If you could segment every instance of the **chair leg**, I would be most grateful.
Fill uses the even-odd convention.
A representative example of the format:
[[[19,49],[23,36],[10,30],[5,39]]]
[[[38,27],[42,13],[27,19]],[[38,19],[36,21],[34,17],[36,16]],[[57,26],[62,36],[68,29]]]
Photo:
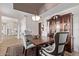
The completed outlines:
[[[27,56],[27,50],[26,48],[24,55]]]
[[[23,55],[25,50],[24,46],[23,45]]]
[[[23,53],[26,57],[27,55],[27,51],[23,46]]]

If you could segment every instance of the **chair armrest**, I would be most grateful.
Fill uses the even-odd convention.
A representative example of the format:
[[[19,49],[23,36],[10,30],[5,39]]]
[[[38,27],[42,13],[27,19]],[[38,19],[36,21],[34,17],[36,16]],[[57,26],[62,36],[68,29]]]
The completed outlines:
[[[49,53],[52,53],[55,49],[55,44],[51,45],[53,46],[44,47],[46,48],[42,47],[41,49]]]

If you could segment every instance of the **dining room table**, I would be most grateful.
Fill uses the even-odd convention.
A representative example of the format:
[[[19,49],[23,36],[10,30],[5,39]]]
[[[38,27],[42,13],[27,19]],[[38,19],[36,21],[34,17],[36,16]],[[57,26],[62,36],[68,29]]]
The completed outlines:
[[[43,45],[47,44],[54,43],[54,38],[46,37],[42,37],[40,38],[33,38],[33,40],[31,40],[32,44],[34,44],[36,47],[37,49],[36,52],[37,50],[36,55],[39,56],[39,51]]]

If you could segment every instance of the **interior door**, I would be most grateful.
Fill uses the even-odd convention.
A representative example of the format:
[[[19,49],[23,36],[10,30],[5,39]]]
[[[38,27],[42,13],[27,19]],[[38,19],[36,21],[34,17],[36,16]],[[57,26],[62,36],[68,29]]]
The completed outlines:
[[[39,37],[41,37],[41,23],[38,23],[39,31],[38,29],[39,33]]]

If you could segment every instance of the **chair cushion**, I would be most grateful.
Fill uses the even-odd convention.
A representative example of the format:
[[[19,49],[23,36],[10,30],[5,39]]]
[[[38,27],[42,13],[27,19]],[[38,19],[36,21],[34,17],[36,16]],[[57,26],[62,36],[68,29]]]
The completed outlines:
[[[55,42],[54,44],[44,48],[43,46],[42,49],[49,53],[52,53],[55,49]]]
[[[49,56],[55,56],[53,55],[48,53],[43,50],[40,52],[42,55]]]
[[[33,44],[31,44],[27,46],[26,49],[32,48],[36,46]]]

